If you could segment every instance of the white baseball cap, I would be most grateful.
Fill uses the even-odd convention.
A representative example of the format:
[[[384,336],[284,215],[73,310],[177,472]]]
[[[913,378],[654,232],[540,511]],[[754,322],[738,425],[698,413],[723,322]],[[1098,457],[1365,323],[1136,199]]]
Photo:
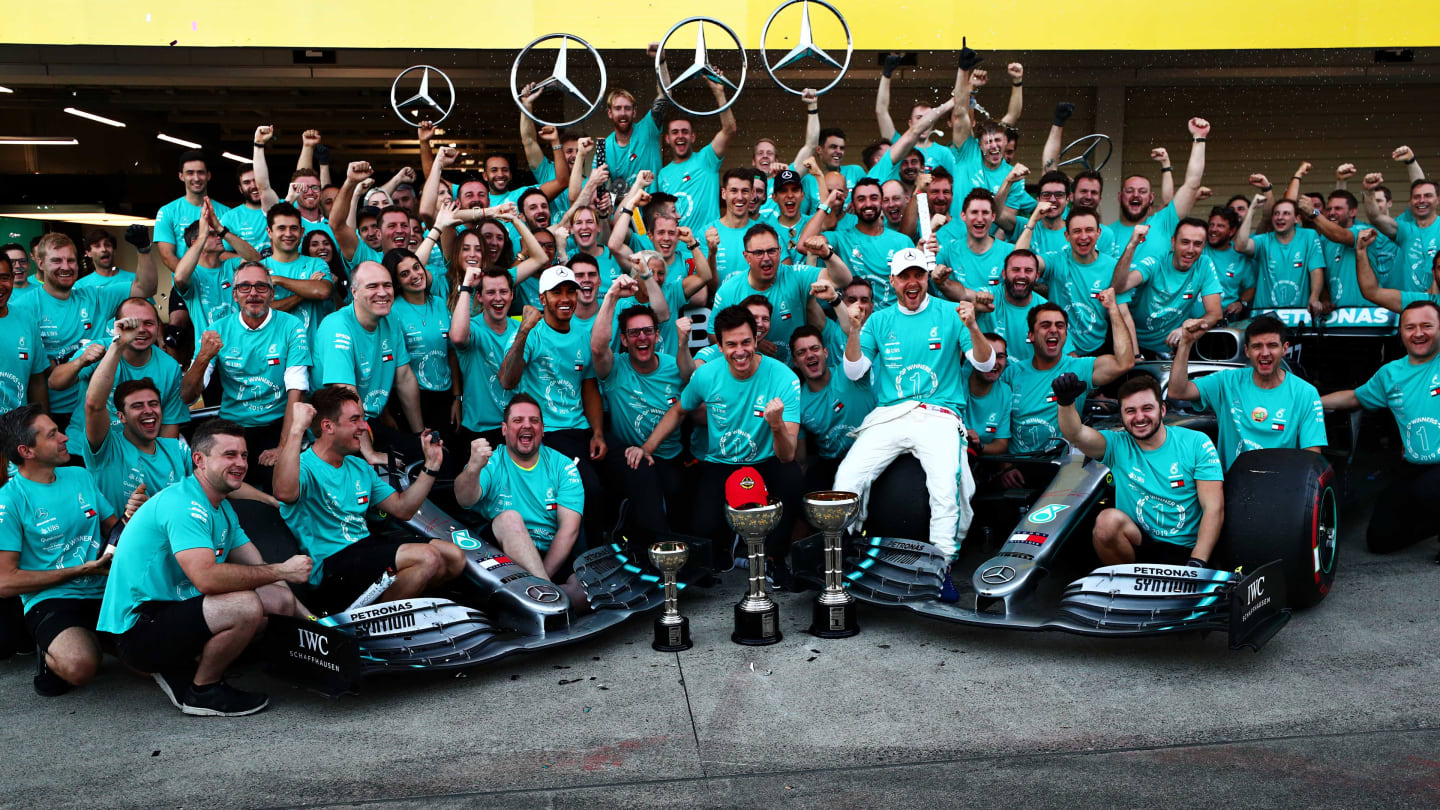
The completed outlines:
[[[553,289],[563,283],[570,283],[579,286],[572,269],[566,266],[559,265],[550,267],[543,272],[539,282],[539,292],[543,294]]]
[[[895,253],[890,261],[890,276],[897,276],[907,269],[916,268],[928,271],[930,266],[929,258],[925,252],[917,248],[904,248]]]

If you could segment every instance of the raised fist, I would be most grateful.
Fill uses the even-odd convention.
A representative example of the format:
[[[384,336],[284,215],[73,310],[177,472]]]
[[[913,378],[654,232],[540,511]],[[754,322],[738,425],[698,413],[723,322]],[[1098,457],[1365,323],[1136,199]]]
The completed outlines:
[[[1208,137],[1211,127],[1210,123],[1206,120],[1198,117],[1189,120],[1188,127],[1190,132],[1194,138],[1203,138]]]

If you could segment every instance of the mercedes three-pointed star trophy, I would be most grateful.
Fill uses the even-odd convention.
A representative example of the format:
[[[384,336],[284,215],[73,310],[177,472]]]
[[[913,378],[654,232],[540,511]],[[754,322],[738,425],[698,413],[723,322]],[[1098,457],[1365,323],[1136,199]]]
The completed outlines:
[[[802,95],[804,91],[786,84],[776,75],[776,71],[790,67],[807,59],[833,68],[839,71],[833,80],[817,90],[817,94],[824,94],[837,86],[847,73],[853,52],[853,38],[847,22],[837,8],[824,0],[786,0],[771,13],[762,31],[760,49],[763,64],[772,81],[780,88],[794,95]],[[769,55],[768,40],[772,25],[780,13],[796,3],[801,4],[801,19],[796,44],[772,64]],[[812,3],[827,10],[836,18],[844,32],[846,41],[843,62],[839,61],[819,45],[815,39],[810,10]]]
[[[419,127],[421,120],[427,120],[434,124],[438,124],[450,115],[455,105],[456,99],[455,88],[448,75],[433,66],[425,65],[414,65],[401,72],[392,83],[390,98],[392,109],[400,119],[410,127]],[[401,101],[398,96],[400,86],[406,76],[418,70],[422,72],[417,93]],[[448,93],[447,101],[442,104],[432,91],[431,79],[432,73],[443,80]],[[411,109],[414,117],[406,115],[405,109]]]
[[[512,64],[510,75],[510,86],[512,98],[526,116],[541,125],[562,128],[572,126],[587,118],[603,101],[607,84],[607,74],[603,59],[597,50],[585,40],[577,36],[564,33],[552,33],[538,37],[521,50]],[[540,117],[527,105],[521,91],[528,88],[531,94],[538,94],[553,88],[565,97],[576,100],[585,106],[584,112],[572,119],[561,121],[550,121]],[[538,82],[525,86],[520,85],[518,78],[522,63],[532,50],[541,44],[553,40],[559,40],[554,65],[548,77]],[[576,42],[592,56],[598,69],[599,86],[593,96],[588,96],[578,88],[569,75],[569,42]]]
[[[684,112],[698,116],[710,116],[719,114],[734,104],[739,97],[744,86],[748,68],[748,59],[742,42],[734,30],[724,23],[711,17],[695,16],[680,20],[664,35],[655,56],[655,70],[659,88],[669,102]],[[711,63],[705,35],[706,24],[717,26],[731,38],[738,52],[741,64],[739,82],[734,82],[724,75]],[[676,99],[671,91],[698,79],[716,83],[729,87],[733,93],[725,103],[711,110],[700,110],[687,107]],[[677,77],[669,79],[665,62],[666,46],[678,30],[691,23],[696,23],[696,44],[692,61]]]

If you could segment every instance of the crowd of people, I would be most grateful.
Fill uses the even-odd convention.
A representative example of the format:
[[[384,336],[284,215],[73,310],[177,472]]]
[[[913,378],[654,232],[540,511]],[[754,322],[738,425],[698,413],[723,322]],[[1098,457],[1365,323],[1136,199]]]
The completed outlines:
[[[1304,162],[1282,189],[1253,174],[1254,194],[1201,210],[1209,123],[1198,116],[1174,127],[1191,140],[1179,184],[1166,148],[1152,149],[1157,171],[1122,178],[1117,221],[1102,221],[1103,176],[1060,171],[1060,147],[1073,104],[1058,105],[1035,173],[1015,160],[1025,69],[1007,65],[1008,110],[993,119],[976,103],[990,80],[979,53],[964,49],[949,102],[914,106],[902,131],[891,119],[890,80],[900,55],[887,59],[877,95],[878,140],[849,163],[847,133],[821,124],[819,95],[802,95],[807,136],[789,162],[770,138],[753,142],[749,165],[721,170],[740,130],[732,110],[701,120],[618,88],[608,92],[604,139],[519,120],[525,167],[497,153],[465,172],[428,122],[419,126],[419,170],[404,167],[385,183],[366,161],[347,162],[334,177],[321,132],[306,131],[289,181],[271,174],[272,126],[260,125],[236,190],[214,189],[207,155],[188,151],[177,161],[183,194],[123,237],[139,251],[134,269],[116,267],[117,241],[105,231],[0,246],[0,448],[10,465],[0,496],[0,595],[34,641],[39,693],[56,696],[93,679],[104,649],[155,679],[174,706],[190,714],[240,716],[264,709],[267,698],[229,686],[222,676],[273,615],[311,616],[345,608],[383,576],[385,600],[413,597],[462,574],[465,558],[447,539],[389,543],[369,534],[367,512],[411,517],[440,478],[505,555],[584,602],[571,567],[585,543],[622,535],[636,544],[675,531],[711,538],[721,570],[735,556],[725,516],[725,480],[748,468],[786,508],[766,547],[775,586],[791,586],[787,555],[807,490],[840,489],[862,494],[901,453],[915,456],[926,471],[931,544],[954,559],[969,530],[976,486],[1024,487],[1026,472],[1003,458],[1068,443],[1115,470],[1116,504],[1097,519],[1093,540],[1101,561],[1207,565],[1221,530],[1224,470],[1248,448],[1325,448],[1324,408],[1389,409],[1399,428],[1406,465],[1376,507],[1369,545],[1386,551],[1430,535],[1440,491],[1440,270],[1437,189],[1405,146],[1392,155],[1409,176],[1409,208],[1394,214],[1385,178],[1343,166],[1322,192]],[[1273,310],[1329,311],[1366,304],[1396,310],[1405,353],[1356,390],[1319,393],[1285,363],[1290,337]],[[267,562],[250,542],[230,502],[242,498],[275,506],[297,539],[299,554]],[[1248,366],[1190,379],[1187,363],[1195,342],[1221,322],[1243,323]],[[1216,412],[1218,439],[1165,423],[1166,401],[1189,401]],[[1114,398],[1124,429],[1100,432],[1081,423],[1086,398]],[[421,464],[402,492],[375,470],[394,454]],[[1133,370],[1137,356],[1174,356],[1168,388]],[[195,404],[218,407],[218,415],[188,430]],[[160,278],[169,276],[173,291],[156,306]],[[941,599],[958,598],[949,576]]]

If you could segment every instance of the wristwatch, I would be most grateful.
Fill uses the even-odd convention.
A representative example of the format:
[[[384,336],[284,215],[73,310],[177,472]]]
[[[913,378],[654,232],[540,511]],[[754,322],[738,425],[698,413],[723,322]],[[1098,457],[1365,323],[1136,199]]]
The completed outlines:
[[[441,470],[433,470],[427,467],[422,466],[419,473],[427,474],[433,477],[439,477]]]
[[[472,285],[465,285],[463,284],[458,287],[458,293],[469,293],[473,295],[477,293],[477,288]]]

